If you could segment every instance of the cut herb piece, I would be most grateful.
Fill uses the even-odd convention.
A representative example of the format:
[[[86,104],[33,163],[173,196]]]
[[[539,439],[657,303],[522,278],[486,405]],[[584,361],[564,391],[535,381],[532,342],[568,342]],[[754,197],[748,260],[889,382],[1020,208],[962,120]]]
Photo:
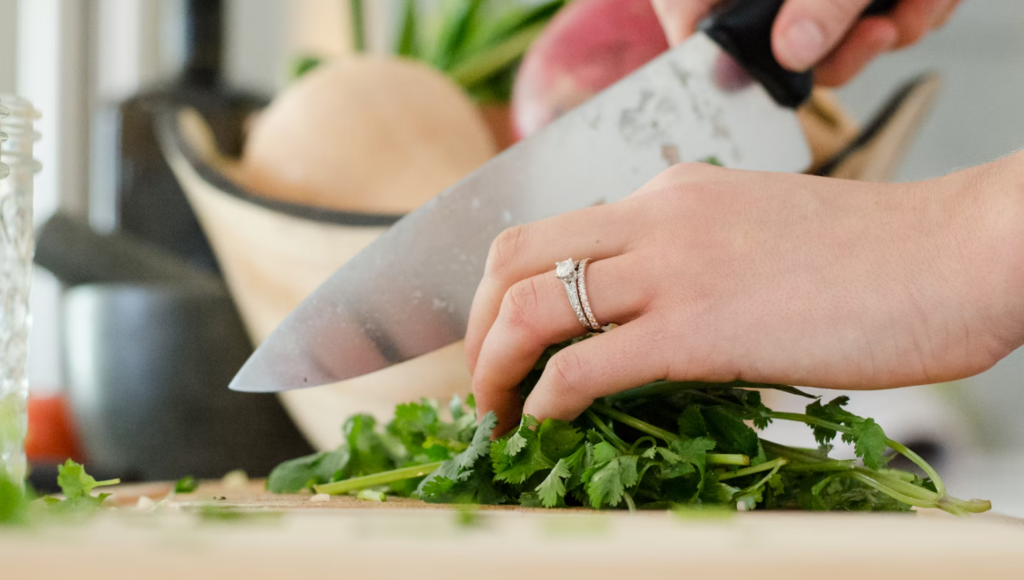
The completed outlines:
[[[62,511],[90,511],[99,507],[110,494],[102,493],[97,496],[92,496],[91,493],[95,488],[116,485],[120,483],[120,479],[115,479],[97,482],[92,476],[88,475],[82,465],[68,459],[64,465],[58,466],[58,482],[65,499],[47,498],[46,504]]]
[[[200,485],[198,481],[192,476],[186,476],[176,481],[174,489],[174,493],[179,493],[186,494],[194,492]]]
[[[267,489],[274,493],[295,493],[305,489],[310,489],[317,485],[334,481],[335,475],[343,473],[349,461],[350,456],[347,447],[343,446],[334,451],[317,453],[285,462],[275,468],[270,474],[267,481]]]

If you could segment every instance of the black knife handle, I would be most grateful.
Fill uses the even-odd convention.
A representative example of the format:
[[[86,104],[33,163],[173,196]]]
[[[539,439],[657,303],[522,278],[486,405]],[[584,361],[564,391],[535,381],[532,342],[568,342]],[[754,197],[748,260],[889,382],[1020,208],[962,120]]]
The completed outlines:
[[[760,82],[779,105],[795,108],[810,98],[813,87],[813,70],[797,73],[784,68],[775,58],[771,41],[774,22],[786,0],[730,0],[701,24],[701,29],[744,67],[752,78]],[[876,0],[864,11],[863,16],[883,14],[892,10],[900,0]]]

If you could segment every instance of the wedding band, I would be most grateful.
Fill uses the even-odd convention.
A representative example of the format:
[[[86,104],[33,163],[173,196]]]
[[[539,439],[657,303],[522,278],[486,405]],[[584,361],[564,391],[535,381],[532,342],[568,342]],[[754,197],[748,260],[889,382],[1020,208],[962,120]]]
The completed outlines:
[[[577,284],[577,262],[570,258],[564,261],[556,263],[556,269],[555,274],[563,283],[571,306],[579,321],[585,328],[590,329],[590,324],[581,306]]]
[[[590,305],[586,287],[586,268],[592,259],[588,258],[579,262],[577,269],[577,286],[579,299],[586,318],[589,323],[589,329],[595,331],[599,331],[601,327],[593,313]]]

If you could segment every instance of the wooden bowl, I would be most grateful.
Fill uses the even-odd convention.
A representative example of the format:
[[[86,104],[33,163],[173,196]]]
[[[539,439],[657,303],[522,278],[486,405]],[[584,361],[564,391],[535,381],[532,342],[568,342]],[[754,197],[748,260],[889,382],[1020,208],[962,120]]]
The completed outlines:
[[[239,186],[237,162],[220,154],[205,121],[193,109],[166,111],[158,121],[158,132],[164,154],[207,235],[253,342],[258,345],[308,295],[348,260],[357,254],[401,216],[353,213],[321,209],[284,202],[257,195]],[[342,440],[340,424],[347,416],[364,411],[384,420],[391,416],[395,404],[425,397],[445,398],[470,391],[470,378],[459,343],[442,350],[366,376],[323,387],[289,392],[280,395],[285,407],[309,441],[319,449],[334,449]]]

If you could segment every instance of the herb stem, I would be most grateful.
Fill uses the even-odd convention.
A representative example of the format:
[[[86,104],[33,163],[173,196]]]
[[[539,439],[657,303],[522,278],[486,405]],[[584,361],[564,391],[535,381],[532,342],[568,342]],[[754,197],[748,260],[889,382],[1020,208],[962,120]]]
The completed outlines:
[[[640,420],[626,413],[622,412],[600,403],[594,403],[591,407],[593,410],[634,429],[662,440],[667,443],[671,443],[678,439],[680,436]]]
[[[934,484],[939,495],[946,496],[946,489],[940,477],[933,467],[917,454],[905,446],[887,437],[886,445],[906,457],[925,472]],[[847,434],[852,433],[852,429],[845,426],[807,415],[795,413],[772,412],[768,415],[774,419],[794,421],[820,427]]]
[[[634,500],[628,492],[624,492],[623,497],[631,514],[635,514],[637,510]]]
[[[917,507],[928,508],[938,507],[936,500],[931,501],[916,495],[912,496],[906,495],[885,485],[874,478],[871,472],[866,473],[855,469],[843,475],[857,480],[903,503]]]
[[[909,459],[926,473],[933,483],[939,496],[946,496],[947,494],[944,484],[937,472],[926,461],[913,451],[902,444],[887,438],[886,442],[889,447],[900,453]]]
[[[629,449],[629,454],[633,455],[638,450],[639,446],[646,442],[650,442],[652,444],[652,448],[656,448],[658,444],[654,438],[650,436],[645,436],[640,438],[633,442]]]
[[[756,483],[740,491],[737,495],[745,495],[751,493],[767,484],[772,477],[777,474],[780,469],[786,462],[778,462],[773,467],[769,473]]]
[[[591,414],[595,411],[646,434],[659,439],[667,443],[671,443],[679,439],[679,436],[660,428],[638,419],[628,414],[599,403],[594,403],[587,412]],[[707,458],[708,464],[721,465],[744,466],[749,465],[750,460],[748,456],[739,454],[714,454],[708,453]],[[592,419],[600,420],[595,417]]]
[[[788,459],[779,456],[779,458],[763,463],[759,465],[742,469],[732,472],[725,473],[718,476],[719,481],[725,481],[758,473],[766,471],[770,471],[789,463]]]
[[[730,466],[750,466],[750,460],[749,456],[738,454],[718,454],[708,453],[706,456],[706,462],[711,465]]]
[[[337,495],[364,488],[377,486],[428,475],[440,467],[443,462],[434,462],[392,470],[370,475],[352,478],[336,482],[314,486],[315,493],[323,493],[333,495]]]
[[[622,454],[628,454],[629,448],[623,440],[617,436],[611,428],[605,423],[592,411],[589,408],[585,413],[586,417],[596,426],[598,430],[602,432],[612,445],[614,445]]]
[[[100,481],[95,484],[95,487],[101,487],[117,485],[121,483],[121,481],[118,477],[118,479],[112,479],[108,480]]]

